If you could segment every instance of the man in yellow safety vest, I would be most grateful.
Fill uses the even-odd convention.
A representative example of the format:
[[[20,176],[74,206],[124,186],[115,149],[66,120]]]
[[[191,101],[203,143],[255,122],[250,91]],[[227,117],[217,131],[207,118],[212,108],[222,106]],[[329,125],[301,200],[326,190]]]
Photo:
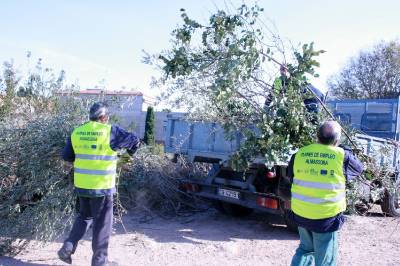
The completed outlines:
[[[287,93],[294,88],[289,83],[290,74],[286,65],[282,64],[280,67],[280,75],[275,79],[270,92],[267,96],[265,101],[264,106],[267,110],[269,108],[273,100],[273,96],[289,94]],[[307,82],[304,86],[301,92],[304,96],[304,104],[308,112],[318,113],[320,108],[320,101],[325,102],[325,95],[318,89],[311,84]],[[310,95],[309,91],[313,92]]]
[[[320,127],[318,133],[318,142],[301,148],[290,160],[288,175],[292,178],[291,199],[291,206],[293,213],[293,220],[297,223],[300,237],[300,244],[292,260],[292,265],[311,265],[314,259],[316,265],[336,265],[338,242],[338,231],[344,223],[344,217],[342,213],[346,210],[346,182],[362,173],[363,165],[354,155],[350,149],[338,147],[340,141],[341,131],[340,125],[334,121],[326,121]]]
[[[267,97],[264,105],[267,107],[270,105],[273,97],[273,95],[283,94],[287,92],[286,91],[288,87],[288,83],[289,73],[287,68],[285,65],[281,65],[280,68],[280,76],[275,79],[273,84],[271,92],[269,93]]]
[[[73,162],[74,170],[74,181],[75,191],[78,196],[79,202],[79,213],[75,221],[71,231],[58,253],[59,258],[63,261],[70,264],[73,262],[71,256],[75,251],[79,241],[84,235],[91,225],[93,228],[92,247],[93,249],[92,266],[115,265],[117,264],[108,262],[108,245],[112,227],[113,215],[113,195],[116,190],[115,186],[117,159],[117,151],[121,149],[126,149],[131,156],[138,148],[140,142],[136,135],[128,132],[117,126],[108,124],[109,117],[107,105],[99,102],[94,104],[90,109],[89,117],[90,121],[74,129],[63,151],[63,159],[69,162]]]

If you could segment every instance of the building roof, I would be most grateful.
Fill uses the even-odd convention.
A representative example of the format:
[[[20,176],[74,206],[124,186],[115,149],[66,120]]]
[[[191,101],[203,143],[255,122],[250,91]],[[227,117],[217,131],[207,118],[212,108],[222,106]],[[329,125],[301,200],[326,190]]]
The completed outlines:
[[[85,95],[98,95],[103,94],[101,95],[120,96],[143,96],[143,94],[142,92],[134,91],[121,91],[123,90],[117,91],[108,90],[98,89],[84,89],[86,90],[74,91],[69,91],[63,90],[65,91],[60,91],[56,92],[56,94],[61,95],[68,95],[72,94]]]
[[[153,105],[155,104],[156,100],[154,97],[148,95],[144,95],[142,92],[138,91],[125,91],[121,90],[117,91],[101,89],[94,88],[96,89],[88,89],[77,91],[65,90],[56,92],[56,94],[61,95],[74,95],[79,96],[86,95],[90,96],[91,95],[95,96],[99,95],[112,96],[124,96],[128,97],[137,96],[142,97],[143,101],[148,104]]]

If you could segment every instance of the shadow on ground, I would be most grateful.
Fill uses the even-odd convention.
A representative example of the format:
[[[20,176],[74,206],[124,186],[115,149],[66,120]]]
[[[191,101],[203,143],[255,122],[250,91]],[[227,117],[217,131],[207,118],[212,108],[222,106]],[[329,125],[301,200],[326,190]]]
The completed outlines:
[[[11,257],[7,257],[3,256],[2,258],[1,256],[0,266],[5,266],[9,265],[18,266],[50,266],[54,264],[37,263],[25,262],[23,262],[17,259]]]
[[[263,213],[254,213],[247,217],[241,218],[224,215],[212,209],[211,210],[184,216],[179,216],[169,219],[164,219],[154,215],[151,219],[144,219],[140,213],[133,213],[126,215],[123,219],[123,225],[116,225],[116,234],[131,233],[137,233],[142,234],[152,239],[157,242],[164,243],[174,242],[175,243],[190,243],[194,244],[206,241],[231,241],[235,239],[264,240],[293,240],[298,239],[297,233],[288,231],[281,218],[275,215],[270,215]]]

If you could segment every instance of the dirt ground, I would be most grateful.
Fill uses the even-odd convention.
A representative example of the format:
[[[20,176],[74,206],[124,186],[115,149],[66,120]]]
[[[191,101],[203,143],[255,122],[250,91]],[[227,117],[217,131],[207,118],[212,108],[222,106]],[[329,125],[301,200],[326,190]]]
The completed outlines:
[[[299,242],[298,236],[294,233],[289,232],[277,217],[268,217],[264,214],[257,213],[245,218],[236,218],[223,215],[214,210],[210,210],[192,215],[170,219],[155,218],[148,220],[140,213],[132,213],[124,217],[125,232],[121,225],[116,225],[109,249],[110,259],[123,266],[140,265],[245,265],[289,265],[293,254]],[[339,265],[400,265],[400,219],[384,217],[378,212],[373,212],[367,217],[349,216],[346,223],[340,233],[340,244]],[[0,265],[11,265],[15,266],[28,265],[67,265],[57,259],[56,252],[61,245],[61,241],[51,243],[39,248],[36,243],[27,251],[13,258],[0,257]],[[76,253],[73,257],[73,265],[90,265],[91,252],[90,235],[82,241]]]

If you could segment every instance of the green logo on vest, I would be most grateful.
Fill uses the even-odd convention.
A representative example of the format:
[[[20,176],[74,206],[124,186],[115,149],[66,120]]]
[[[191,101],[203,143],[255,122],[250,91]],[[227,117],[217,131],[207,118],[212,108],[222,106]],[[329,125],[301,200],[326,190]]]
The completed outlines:
[[[326,165],[328,165],[328,161],[319,159],[306,159],[305,163],[306,162],[308,164]]]

